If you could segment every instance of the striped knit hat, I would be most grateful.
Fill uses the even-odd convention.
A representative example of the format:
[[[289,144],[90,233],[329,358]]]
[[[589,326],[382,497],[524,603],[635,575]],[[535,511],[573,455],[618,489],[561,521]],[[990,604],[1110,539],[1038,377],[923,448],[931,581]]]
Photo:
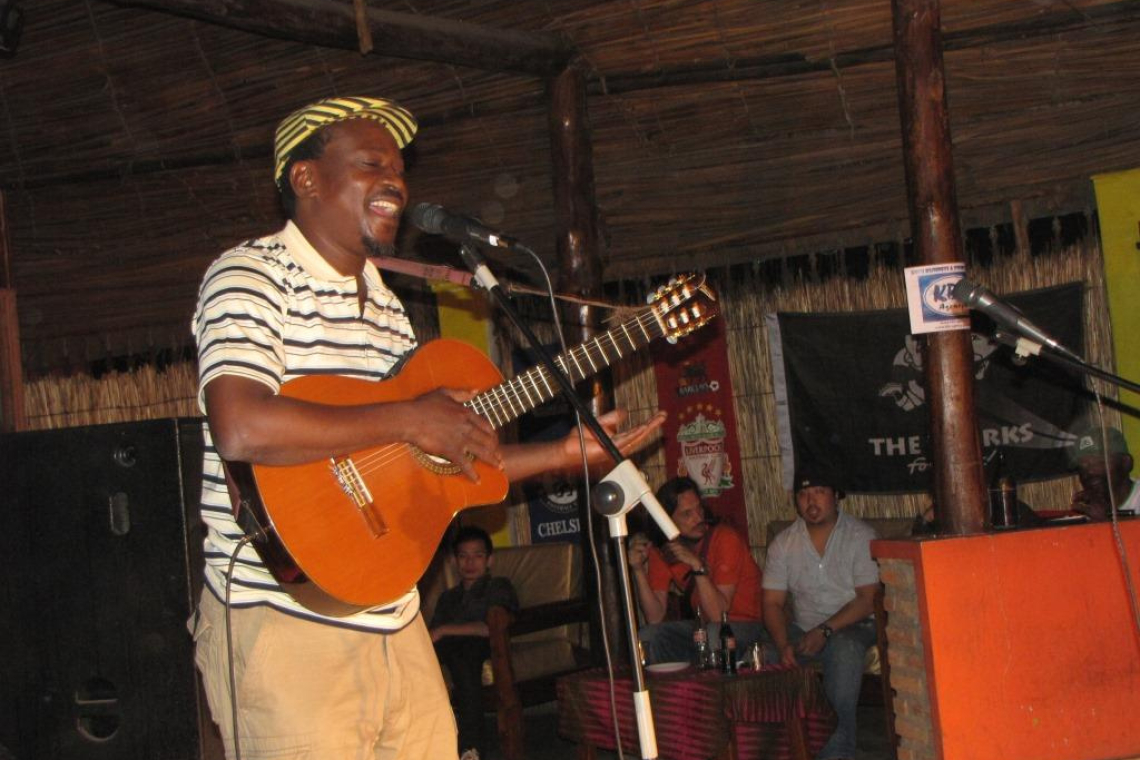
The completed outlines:
[[[392,136],[401,150],[411,142],[417,130],[417,121],[410,112],[393,101],[384,99],[365,97],[336,97],[322,100],[303,107],[290,114],[281,121],[276,130],[274,143],[275,149],[274,181],[279,185],[283,179],[284,169],[296,147],[313,134],[325,126],[349,119],[370,119],[380,122]]]

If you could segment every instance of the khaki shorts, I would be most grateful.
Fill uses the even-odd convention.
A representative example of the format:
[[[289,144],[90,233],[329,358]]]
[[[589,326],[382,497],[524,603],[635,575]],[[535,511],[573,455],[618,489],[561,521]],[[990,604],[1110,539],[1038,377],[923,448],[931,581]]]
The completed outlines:
[[[421,615],[398,633],[365,632],[303,620],[263,606],[232,610],[235,673],[238,699],[242,760],[429,760],[457,758],[456,726],[439,666]],[[234,756],[224,608],[207,589],[203,591],[195,633],[196,665],[203,674],[211,714],[221,730],[228,759]]]

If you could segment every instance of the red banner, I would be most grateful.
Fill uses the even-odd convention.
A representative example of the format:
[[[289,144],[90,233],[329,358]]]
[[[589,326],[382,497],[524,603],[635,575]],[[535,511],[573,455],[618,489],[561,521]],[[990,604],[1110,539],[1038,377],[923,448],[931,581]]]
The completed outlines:
[[[722,316],[677,345],[655,344],[652,350],[660,407],[669,413],[664,432],[667,477],[686,476],[698,483],[709,510],[747,535],[747,514],[745,504],[731,380],[728,363],[724,321]]]

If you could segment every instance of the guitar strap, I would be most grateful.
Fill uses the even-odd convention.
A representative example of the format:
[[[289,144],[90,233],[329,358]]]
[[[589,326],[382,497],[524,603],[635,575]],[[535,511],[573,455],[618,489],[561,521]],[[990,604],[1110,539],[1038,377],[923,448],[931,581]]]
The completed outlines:
[[[473,288],[474,275],[443,265],[434,265],[390,256],[374,256],[369,259],[378,269],[395,272],[435,282],[448,282]],[[554,298],[574,304],[593,306],[610,310],[628,310],[628,306],[592,299],[588,299],[570,294],[555,293]],[[518,293],[546,297],[548,294],[546,290],[520,284],[503,278],[498,278],[503,289],[509,296]]]

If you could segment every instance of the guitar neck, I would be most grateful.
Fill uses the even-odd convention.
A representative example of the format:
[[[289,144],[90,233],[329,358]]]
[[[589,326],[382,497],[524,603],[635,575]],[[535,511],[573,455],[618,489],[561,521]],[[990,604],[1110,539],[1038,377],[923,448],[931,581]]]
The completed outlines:
[[[666,335],[666,329],[656,311],[651,308],[642,311],[636,316],[556,357],[555,364],[574,384],[593,375],[609,366],[614,361],[638,350],[653,340]],[[499,428],[550,400],[560,391],[560,386],[545,366],[540,364],[526,371],[512,380],[491,388],[468,401],[466,405],[490,422],[494,428]]]

